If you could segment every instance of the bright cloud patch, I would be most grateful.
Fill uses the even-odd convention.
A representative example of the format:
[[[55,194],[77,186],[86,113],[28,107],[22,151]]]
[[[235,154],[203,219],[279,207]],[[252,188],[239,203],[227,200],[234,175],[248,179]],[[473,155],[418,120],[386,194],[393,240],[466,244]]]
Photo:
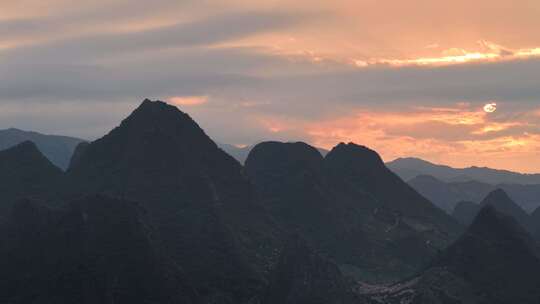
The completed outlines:
[[[168,99],[169,102],[175,105],[180,106],[195,106],[204,104],[208,102],[208,96],[184,96],[178,97],[172,97]]]
[[[491,115],[479,108],[464,104],[451,108],[429,108],[425,107],[413,108],[402,112],[386,111],[359,110],[352,114],[344,117],[313,122],[307,121],[281,121],[273,120],[273,125],[279,125],[283,128],[303,130],[310,142],[317,146],[330,148],[337,143],[351,141],[369,146],[379,151],[387,161],[399,157],[414,155],[430,160],[457,166],[465,166],[471,164],[501,168],[501,164],[515,170],[526,172],[536,172],[540,170],[536,163],[537,156],[540,151],[540,122],[535,115],[513,113],[506,117],[500,117],[493,119]]]

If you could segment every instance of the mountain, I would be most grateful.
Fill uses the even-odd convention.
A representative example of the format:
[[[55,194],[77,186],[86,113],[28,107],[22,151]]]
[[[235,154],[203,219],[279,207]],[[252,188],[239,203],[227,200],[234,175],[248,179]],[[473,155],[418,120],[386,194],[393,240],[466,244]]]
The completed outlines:
[[[493,207],[499,212],[512,217],[524,228],[532,233],[532,225],[530,216],[509,197],[504,190],[498,189],[491,192],[480,204],[481,207],[484,207],[488,205]]]
[[[481,210],[481,206],[473,202],[466,201],[462,201],[457,203],[453,211],[452,216],[457,220],[464,226],[469,226],[474,220],[476,216]]]
[[[458,169],[447,166],[434,164],[417,158],[399,158],[386,164],[387,166],[404,180],[409,180],[419,175],[430,175],[445,182],[460,181],[468,181],[472,180],[495,185],[498,184],[540,184],[540,174],[524,174],[503,170],[498,170],[489,168],[473,167]]]
[[[288,242],[280,257],[279,262],[273,272],[269,286],[263,297],[262,304],[355,304],[364,303],[353,291],[353,284],[343,276],[338,267],[330,261],[317,254],[313,249],[308,246],[306,241],[297,236],[293,236]]]
[[[538,250],[530,235],[511,217],[501,214],[493,206],[486,206],[481,211],[464,235],[452,245],[441,253],[421,275],[411,280],[396,285],[371,292],[371,296],[383,299],[382,303],[501,303],[538,303],[540,299],[540,261],[538,257]]]
[[[48,200],[54,195],[54,190],[63,177],[63,172],[52,164],[38,149],[34,143],[26,141],[6,150],[0,151],[0,218],[5,217],[11,209],[11,205],[18,199],[24,197]]]
[[[133,113],[107,135],[79,149],[67,173],[69,196],[76,197],[83,193],[103,193],[113,196],[142,202],[166,249],[176,263],[183,267],[205,301],[225,303],[242,303],[248,301],[264,287],[264,276],[273,264],[275,250],[279,247],[273,222],[256,202],[249,180],[242,174],[243,168],[239,163],[220,149],[189,116],[176,108],[160,101],[145,100]]]
[[[376,206],[367,207],[371,209],[369,220],[366,224],[366,234],[376,245],[385,244],[379,254],[372,252],[375,259],[391,265],[396,262],[392,260],[385,261],[380,258],[391,252],[412,266],[417,266],[422,264],[434,254],[454,240],[461,231],[460,225],[452,218],[419,194],[385,166],[380,156],[374,151],[368,148],[351,143],[347,144],[342,143],[334,147],[325,158],[325,166],[329,173],[340,187],[339,191],[347,193],[368,193],[374,200]]]
[[[70,159],[76,146],[85,140],[77,138],[53,135],[46,135],[35,132],[19,130],[20,129],[10,128],[11,129],[0,130],[0,151],[9,148],[26,141],[30,141],[34,142],[42,153],[54,164],[58,167],[64,170],[68,167]]]
[[[128,304],[159,303],[199,303],[199,297],[191,286],[183,271],[164,255],[145,217],[143,210],[134,203],[100,196],[90,196],[70,203],[65,210],[50,209],[30,200],[22,200],[15,205],[11,215],[0,231],[2,238],[0,245],[0,302],[21,304],[40,303],[55,303],[59,304],[78,303]]]
[[[348,185],[354,188],[360,188],[374,196],[382,205],[387,206],[400,213],[404,220],[422,231],[432,233],[444,239],[447,234],[459,230],[457,223],[449,216],[436,207],[428,200],[419,194],[412,188],[386,167],[381,158],[376,152],[368,148],[351,143],[347,144],[342,143],[337,146],[326,156],[325,161],[326,166],[334,176],[340,178]]]
[[[408,182],[414,189],[427,198],[440,208],[450,213],[458,201],[468,201],[480,203],[489,193],[497,189],[502,189],[522,208],[527,211],[531,212],[538,207],[540,207],[540,185],[533,184],[529,185],[509,184],[503,184],[493,185],[476,181],[450,182],[444,182],[432,176],[426,175],[420,175],[408,181]]]
[[[244,147],[238,147],[233,145],[221,143],[218,143],[218,146],[227,153],[233,157],[237,160],[242,164],[244,164],[247,159],[248,156],[251,151],[256,145],[254,146],[249,145]],[[322,156],[326,155],[329,151],[325,149],[321,148],[317,148],[317,149]]]
[[[260,200],[283,230],[297,232],[313,246],[333,259],[351,275],[369,281],[385,281],[408,276],[415,272],[441,248],[449,244],[460,229],[458,223],[418,194],[385,167],[383,162],[375,152],[353,144],[336,146],[324,159],[317,149],[301,142],[295,143],[265,142],[254,147],[246,162],[245,171],[254,185]],[[390,191],[397,194],[389,196]]]
[[[528,214],[516,203],[512,200],[504,190],[500,189],[496,189],[488,194],[478,205],[472,202],[460,202],[456,207],[453,213],[453,216],[464,225],[468,225],[472,223],[478,212],[484,207],[489,205],[495,208],[499,212],[512,217],[525,229],[530,233],[534,234],[535,230],[535,223],[532,217]]]
[[[337,191],[325,171],[323,158],[316,148],[300,142],[295,143],[265,142],[257,145],[252,149],[246,162],[245,171],[255,187],[260,201],[284,231],[291,231],[299,234],[318,249],[331,256],[337,257],[342,263],[346,261],[352,264],[356,264],[367,259],[364,246],[365,237],[361,230],[362,220],[369,211],[361,211],[362,206],[354,206],[352,199]]]

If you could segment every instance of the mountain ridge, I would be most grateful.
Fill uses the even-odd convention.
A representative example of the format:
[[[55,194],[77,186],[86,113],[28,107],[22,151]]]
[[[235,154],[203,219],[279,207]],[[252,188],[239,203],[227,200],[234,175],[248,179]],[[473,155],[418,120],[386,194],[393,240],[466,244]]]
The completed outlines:
[[[455,168],[445,165],[439,165],[419,158],[410,157],[406,158],[399,158],[387,163],[388,167],[399,175],[405,180],[409,180],[419,175],[430,175],[447,182],[460,181],[467,181],[474,180],[491,184],[513,183],[518,184],[540,184],[540,173],[534,174],[520,173],[507,170],[502,170],[485,167],[481,167],[473,166],[465,168]]]
[[[0,151],[14,146],[25,141],[30,141],[34,142],[42,153],[53,163],[58,167],[64,170],[68,169],[69,162],[76,146],[77,145],[85,140],[73,137],[58,135],[48,135],[33,131],[26,131],[15,128],[10,128],[8,129],[0,130]]]

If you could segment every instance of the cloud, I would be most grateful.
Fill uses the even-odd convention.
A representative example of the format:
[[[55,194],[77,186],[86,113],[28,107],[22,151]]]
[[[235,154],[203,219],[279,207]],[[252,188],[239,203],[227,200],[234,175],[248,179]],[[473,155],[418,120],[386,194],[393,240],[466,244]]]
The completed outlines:
[[[524,172],[538,172],[539,168],[537,158],[540,147],[540,121],[536,119],[527,120],[525,115],[523,120],[500,123],[491,122],[482,112],[478,112],[477,118],[467,119],[460,124],[458,117],[462,116],[466,117],[472,115],[474,111],[465,111],[461,110],[454,112],[455,117],[447,116],[442,121],[439,111],[379,112],[365,111],[340,118],[307,123],[300,125],[310,137],[310,141],[321,147],[331,147],[340,141],[352,141],[361,143],[374,148],[381,153],[386,160],[413,155],[433,161],[456,166],[467,166],[472,164],[497,168],[509,168]]]
[[[34,61],[50,63],[60,63],[93,62],[112,57],[127,54],[155,50],[162,50],[171,48],[201,46],[215,44],[233,39],[237,39],[264,32],[279,29],[290,25],[296,20],[287,15],[262,12],[241,12],[224,14],[190,22],[185,22],[138,31],[117,33],[103,33],[79,36],[77,37],[50,41],[37,45],[22,46],[13,48],[0,53],[0,60],[10,62],[30,62]]]
[[[114,126],[144,98],[168,99],[189,113],[217,140],[234,144],[251,144],[264,139],[301,140],[328,147],[339,141],[355,141],[375,147],[386,158],[415,155],[456,164],[505,164],[521,170],[540,170],[540,163],[531,159],[538,151],[538,105],[540,70],[538,28],[540,20],[533,12],[538,3],[520,0],[520,4],[483,0],[474,2],[458,0],[451,3],[417,0],[399,2],[387,0],[294,1],[186,1],[158,0],[154,2],[115,0],[82,1],[76,5],[69,5],[67,0],[27,0],[24,6],[4,2],[0,7],[0,128],[14,126],[29,129],[95,138]],[[498,110],[488,116],[482,110],[483,104],[497,102]],[[489,5],[490,15],[484,12]]]
[[[204,104],[208,102],[208,96],[174,96],[176,97],[171,97],[167,99],[168,102],[174,105],[179,106],[195,106]]]

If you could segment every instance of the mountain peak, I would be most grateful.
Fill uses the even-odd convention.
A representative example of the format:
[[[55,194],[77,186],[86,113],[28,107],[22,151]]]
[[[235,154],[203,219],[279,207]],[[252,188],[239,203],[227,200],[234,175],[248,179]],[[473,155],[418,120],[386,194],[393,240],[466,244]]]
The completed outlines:
[[[494,229],[501,232],[504,231],[506,235],[506,233],[513,233],[517,232],[521,234],[525,232],[515,219],[510,216],[497,211],[496,207],[489,205],[485,205],[480,211],[471,225],[468,231],[478,234],[488,234],[492,235],[501,236],[501,233],[496,233]]]
[[[39,150],[34,142],[28,140],[20,143],[8,150],[16,151],[20,152],[21,151],[30,151],[40,153]]]
[[[167,103],[160,100],[151,100],[147,98],[148,99],[144,99],[142,103],[140,104],[139,109],[156,109],[163,108],[161,109],[171,108],[175,108],[176,110],[176,107],[168,104]]]
[[[490,206],[494,207],[497,211],[512,217],[520,223],[523,227],[529,231],[531,231],[532,227],[530,216],[516,203],[510,198],[504,190],[500,189],[496,189],[488,194],[485,199],[481,202],[480,206]]]
[[[136,120],[144,120],[158,122],[173,119],[183,118],[195,123],[187,114],[179,110],[176,106],[170,105],[165,102],[158,100],[153,101],[149,99],[145,99],[132,113],[125,121]]]
[[[33,142],[26,141],[6,150],[0,151],[0,183],[2,186],[2,190],[0,194],[0,218],[3,214],[2,213],[10,210],[10,206],[19,198],[28,197],[43,199],[47,199],[55,191],[53,190],[56,182],[62,179],[63,173],[60,169],[56,167],[41,153]]]
[[[12,164],[22,162],[26,163],[33,162],[34,164],[38,162],[41,164],[45,164],[46,163],[52,165],[48,159],[42,154],[34,142],[30,141],[24,141],[12,147],[2,151],[0,151],[0,155],[2,159],[6,164],[11,162]]]
[[[142,167],[153,168],[157,166],[166,168],[178,163],[185,161],[190,164],[187,160],[191,158],[191,164],[198,159],[204,158],[207,153],[213,153],[218,150],[216,145],[190,116],[177,108],[164,102],[145,99],[121,124],[106,135],[86,147],[81,155],[77,155],[77,160],[69,171],[73,171],[77,167],[96,161],[87,158],[101,158],[100,162],[105,160],[110,165],[122,163],[129,167],[136,163]]]
[[[321,170],[323,158],[317,149],[305,143],[301,142],[287,143],[270,141],[258,144],[251,150],[246,161],[246,167],[249,175],[250,169],[255,168],[261,169],[260,166],[271,166],[274,168],[266,168],[274,171],[279,168],[280,168],[286,171],[290,170],[311,169]]]
[[[497,189],[489,193],[485,199],[484,198],[484,203],[486,203],[486,204],[490,202],[500,201],[513,202],[506,192],[502,189],[501,188],[497,188]]]
[[[365,146],[356,144],[351,142],[347,143],[341,142],[336,146],[328,153],[327,157],[334,157],[337,155],[341,157],[353,157],[357,159],[364,159],[365,163],[379,164],[383,164],[382,158],[380,156],[377,152]]]
[[[371,149],[365,146],[356,144],[352,142],[347,143],[341,142],[330,151],[331,153],[332,151],[346,153],[364,154],[365,156],[376,157],[377,159],[381,159],[381,158],[378,153]]]
[[[517,255],[531,254],[531,256],[536,256],[536,246],[531,236],[520,224],[516,219],[502,212],[493,206],[487,205],[480,210],[480,211],[464,235],[449,248],[447,253],[444,259],[456,262],[466,254],[479,253],[479,250],[488,250],[488,248],[498,248],[498,250],[489,250],[490,254],[502,259],[505,256],[500,253],[507,253],[511,251]]]

